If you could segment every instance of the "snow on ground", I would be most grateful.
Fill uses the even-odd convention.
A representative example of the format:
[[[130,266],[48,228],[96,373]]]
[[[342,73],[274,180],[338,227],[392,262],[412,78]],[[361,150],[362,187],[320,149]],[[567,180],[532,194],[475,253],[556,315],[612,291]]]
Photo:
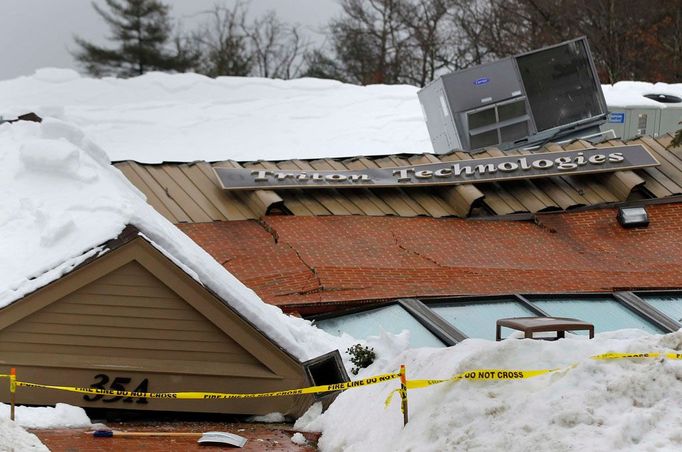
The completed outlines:
[[[491,368],[500,369],[544,369],[577,365],[564,371],[520,381],[476,381],[450,382],[409,391],[409,424],[403,429],[399,397],[395,397],[390,407],[384,408],[385,397],[398,386],[397,381],[345,391],[322,416],[306,415],[296,423],[296,429],[323,432],[318,446],[323,451],[433,451],[456,450],[478,451],[579,450],[682,451],[682,404],[682,362],[662,359],[595,361],[588,357],[607,352],[679,352],[682,348],[682,331],[666,335],[652,335],[636,330],[622,330],[598,335],[593,341],[580,336],[554,342],[510,339],[500,342],[470,339],[448,349],[420,349],[410,350],[388,362],[365,369],[358,377],[396,371],[401,363],[406,364],[408,379],[443,379],[467,370]]]
[[[18,425],[25,428],[41,429],[62,428],[70,428],[89,427],[92,423],[83,408],[61,403],[57,403],[55,407],[37,407],[15,406],[15,420]],[[0,419],[7,420],[10,418],[10,405],[6,404],[0,403]]]
[[[403,85],[374,85],[362,87],[329,80],[314,79],[276,80],[257,78],[228,77],[210,78],[195,74],[178,74],[150,73],[131,79],[89,78],[69,69],[45,68],[32,75],[0,82],[0,115],[9,118],[32,111],[43,117],[52,117],[76,124],[105,149],[112,161],[131,160],[148,163],[167,161],[270,160],[326,158],[351,156],[433,152],[417,96],[418,87]],[[603,87],[607,104],[620,107],[639,105],[665,108],[665,104],[644,98],[643,94],[657,93],[682,95],[682,84],[620,82]]]
[[[247,288],[190,239],[147,204],[143,196],[117,169],[110,165],[105,153],[75,126],[55,119],[47,119],[41,124],[24,122],[0,124],[0,250],[5,258],[0,259],[0,308],[58,278],[90,255],[102,252],[97,246],[117,236],[127,224],[135,225],[151,241],[203,284],[209,287],[282,347],[301,360],[306,360],[337,348],[345,349],[348,345],[346,340],[336,338],[310,325],[309,321],[284,315],[279,308],[263,303],[253,291]]]
[[[12,452],[35,451],[45,451],[49,452],[49,449],[34,435],[25,431],[17,423],[5,418],[0,418],[0,452]]]

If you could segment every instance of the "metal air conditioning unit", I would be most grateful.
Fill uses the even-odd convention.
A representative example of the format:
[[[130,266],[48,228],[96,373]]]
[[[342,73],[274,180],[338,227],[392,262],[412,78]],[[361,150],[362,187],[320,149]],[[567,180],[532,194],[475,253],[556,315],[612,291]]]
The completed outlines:
[[[609,113],[607,122],[601,125],[602,131],[607,132],[612,130],[616,138],[628,140],[647,135],[654,137],[662,136],[668,133],[673,133],[682,127],[682,98],[672,95],[652,93],[642,96],[660,103],[656,106],[650,102],[644,102],[640,105],[635,102],[622,105],[608,105]]]
[[[507,58],[491,63],[444,75],[420,90],[418,94],[435,153],[445,153],[457,149],[471,152],[491,146],[507,149],[527,146],[580,133],[596,132],[606,118],[607,108],[587,42],[584,37],[553,46]]]

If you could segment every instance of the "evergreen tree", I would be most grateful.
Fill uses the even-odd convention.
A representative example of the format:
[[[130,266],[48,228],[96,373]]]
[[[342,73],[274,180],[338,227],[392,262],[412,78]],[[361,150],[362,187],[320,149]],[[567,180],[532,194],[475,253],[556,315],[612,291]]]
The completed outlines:
[[[195,63],[196,58],[194,54],[182,48],[181,41],[176,40],[174,51],[169,50],[172,28],[169,17],[169,7],[157,0],[105,0],[110,12],[93,3],[94,9],[108,24],[112,34],[110,39],[119,45],[114,49],[98,46],[78,37],[74,38],[81,49],[74,55],[90,74],[97,76],[112,75],[126,77],[140,75],[151,70],[170,71],[185,71]]]

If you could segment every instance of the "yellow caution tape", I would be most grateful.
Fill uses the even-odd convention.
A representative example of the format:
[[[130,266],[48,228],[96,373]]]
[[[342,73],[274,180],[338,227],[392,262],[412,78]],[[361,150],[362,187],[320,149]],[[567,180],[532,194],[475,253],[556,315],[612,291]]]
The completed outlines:
[[[18,386],[32,388],[41,388],[88,394],[95,394],[139,398],[162,399],[237,399],[286,396],[341,391],[353,388],[362,387],[385,382],[399,378],[399,373],[379,375],[360,380],[327,385],[323,385],[289,390],[285,390],[262,393],[226,393],[204,392],[175,392],[153,393],[114,390],[91,388],[59,386],[38,384],[20,381],[15,382]]]
[[[237,399],[288,396],[339,391],[372,385],[389,381],[400,378],[400,372],[377,375],[360,380],[295,389],[260,393],[228,393],[206,392],[173,392],[153,393],[104,389],[88,387],[75,387],[48,385],[19,381],[15,381],[16,386],[31,388],[42,388],[87,394],[106,395],[124,397],[158,399]],[[577,363],[563,368],[527,370],[491,369],[480,369],[463,372],[446,379],[407,380],[406,389],[417,389],[448,382],[454,382],[464,380],[478,381],[513,380],[519,380],[531,378],[575,367]],[[591,359],[598,360],[650,358],[658,358],[662,356],[669,359],[682,360],[682,353],[665,353],[654,352],[650,353],[608,353],[592,356]],[[390,405],[394,393],[406,390],[399,388],[391,392],[386,400],[385,405]],[[0,374],[0,378],[11,378],[11,375]]]
[[[491,381],[496,380],[518,380],[531,378],[562,370],[560,367],[553,369],[523,370],[495,369],[480,369],[463,372],[455,375],[448,379],[412,380],[407,380],[407,389],[417,389],[448,382],[453,382],[465,380]],[[389,407],[394,394],[400,390],[398,388],[390,393],[385,402],[385,407]]]
[[[657,358],[661,356],[661,353],[656,352],[652,353],[606,353],[598,355],[592,356],[591,359],[598,360],[620,359],[631,358],[644,358],[642,359],[651,358]],[[673,355],[674,354],[669,354],[665,356]]]
[[[407,389],[418,389],[442,383],[466,380],[482,380],[486,381],[497,380],[516,380],[532,378],[538,376],[571,368],[576,367],[577,363],[564,368],[529,370],[484,369],[467,371],[456,375],[448,379],[430,380],[407,380]],[[652,352],[650,353],[606,353],[589,357],[595,360],[604,360],[636,358],[644,359],[651,358],[658,358],[663,355],[658,352]],[[669,353],[664,355],[667,359],[682,360],[682,353]],[[389,394],[385,402],[385,407],[389,406],[395,393],[400,391],[396,389]]]

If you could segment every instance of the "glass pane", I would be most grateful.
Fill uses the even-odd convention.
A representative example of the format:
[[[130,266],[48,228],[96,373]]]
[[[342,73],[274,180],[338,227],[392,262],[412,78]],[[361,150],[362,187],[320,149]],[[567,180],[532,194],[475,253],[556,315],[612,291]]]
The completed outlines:
[[[651,333],[658,334],[664,332],[655,325],[631,311],[612,298],[587,298],[553,299],[532,299],[532,303],[552,316],[574,318],[591,323],[595,326],[595,333],[628,328],[638,328]]]
[[[410,347],[442,347],[446,345],[399,305],[395,304],[389,306],[353,314],[316,321],[317,326],[331,334],[339,336],[344,332],[358,339],[365,339],[370,336],[379,336],[382,331],[398,334],[405,330],[410,330]]]
[[[674,320],[678,322],[682,323],[682,295],[669,294],[646,295],[648,294],[638,294],[639,297]]]
[[[500,301],[480,302],[476,303],[468,302],[444,305],[430,304],[429,307],[438,314],[469,337],[495,340],[496,326],[496,321],[503,318],[524,317],[535,316],[536,314],[529,310],[520,303],[512,300],[498,300]],[[512,331],[503,327],[503,336],[504,338]]]

